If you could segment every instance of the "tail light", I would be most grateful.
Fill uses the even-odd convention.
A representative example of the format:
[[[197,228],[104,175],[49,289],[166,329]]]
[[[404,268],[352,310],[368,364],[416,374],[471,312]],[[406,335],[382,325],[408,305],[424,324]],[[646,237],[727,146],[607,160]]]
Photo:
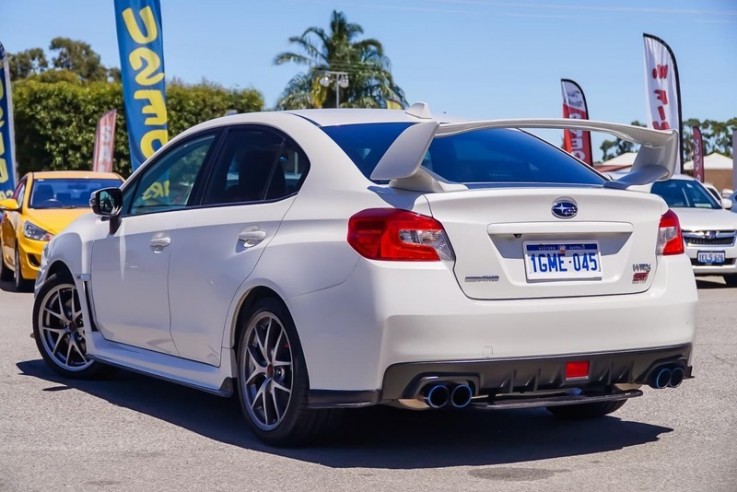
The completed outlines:
[[[428,261],[453,260],[454,256],[442,225],[434,218],[405,210],[389,208],[375,208],[362,211],[349,218],[347,242],[359,253],[368,259],[394,261]]]
[[[657,255],[675,255],[684,253],[684,243],[682,233],[677,215],[673,211],[669,209],[661,218],[659,226],[657,246]]]

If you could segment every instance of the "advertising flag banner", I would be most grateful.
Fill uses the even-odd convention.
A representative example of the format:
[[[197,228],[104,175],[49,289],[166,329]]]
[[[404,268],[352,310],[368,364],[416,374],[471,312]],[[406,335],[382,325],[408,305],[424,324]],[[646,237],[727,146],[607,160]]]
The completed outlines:
[[[575,81],[568,79],[561,79],[561,85],[563,100],[563,118],[588,119],[588,110],[585,96],[581,88]],[[572,130],[568,129],[564,131],[564,149],[577,158],[590,165],[593,165],[593,160],[590,131]]]
[[[704,181],[704,159],[702,135],[699,127],[694,125],[692,128],[693,142],[693,167],[694,177],[703,183]]]
[[[124,103],[131,158],[132,170],[136,169],[168,140],[168,121],[165,97],[165,77],[163,51],[163,38],[160,7],[159,0],[114,0],[118,43],[120,56]]]
[[[93,159],[93,171],[102,172],[112,172],[113,168],[113,161],[114,145],[116,121],[117,111],[114,109],[105,113],[98,122],[95,135],[95,141]]]
[[[15,152],[13,128],[13,115],[11,94],[10,75],[8,64],[8,60],[3,46],[0,42],[0,199],[12,198],[15,187],[16,166],[15,163]]]
[[[656,129],[673,129],[679,131],[680,153],[680,159],[676,171],[681,173],[683,158],[681,103],[678,72],[675,57],[669,46],[660,38],[647,34],[643,34],[644,42],[644,52],[647,105],[647,121],[648,127]]]

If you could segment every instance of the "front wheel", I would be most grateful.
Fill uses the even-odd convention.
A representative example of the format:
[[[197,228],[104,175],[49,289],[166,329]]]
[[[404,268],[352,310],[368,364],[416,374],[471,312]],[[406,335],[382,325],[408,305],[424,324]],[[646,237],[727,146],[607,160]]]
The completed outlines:
[[[725,282],[727,286],[733,287],[737,287],[737,274],[732,274],[734,275],[724,275],[723,277]]]
[[[71,378],[88,378],[97,374],[101,369],[100,364],[87,357],[86,344],[83,326],[83,313],[76,287],[72,281],[52,274],[44,283],[35,299],[33,310],[33,331],[36,344],[44,360],[50,368],[60,375]]]
[[[2,250],[2,246],[0,243],[0,281],[10,281],[14,279],[13,275],[13,271],[5,263],[4,256],[1,252]]]
[[[557,417],[569,419],[581,419],[596,418],[604,416],[614,412],[622,407],[626,402],[626,400],[620,400],[616,401],[610,401],[579,404],[555,406],[547,407],[547,410],[552,414]]]
[[[20,260],[20,254],[18,249],[16,247],[15,254],[15,260],[14,281],[15,287],[17,292],[23,292],[30,291],[33,286],[33,281],[28,280],[23,277],[22,272]]]
[[[309,386],[305,361],[293,321],[286,307],[278,299],[266,298],[258,301],[243,317],[244,323],[238,345],[238,394],[243,412],[254,433],[265,443],[276,446],[298,445],[307,443],[326,431],[335,423],[338,416],[336,410],[316,410],[308,408],[307,394]]]

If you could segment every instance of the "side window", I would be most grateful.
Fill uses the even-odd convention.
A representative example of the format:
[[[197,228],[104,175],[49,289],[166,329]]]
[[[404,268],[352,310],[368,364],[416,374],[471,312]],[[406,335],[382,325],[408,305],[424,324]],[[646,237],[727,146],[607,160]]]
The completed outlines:
[[[250,129],[236,129],[229,132],[213,170],[212,175],[204,194],[203,205],[256,202],[281,198],[296,192],[307,169],[307,161],[303,154],[287,144],[284,138],[270,131]]]
[[[129,215],[138,215],[147,213],[180,209],[186,207],[198,174],[206,159],[209,150],[215,139],[214,133],[187,141],[169,151],[154,163],[139,177],[138,181],[132,188],[132,193],[124,199],[124,211],[130,202]]]

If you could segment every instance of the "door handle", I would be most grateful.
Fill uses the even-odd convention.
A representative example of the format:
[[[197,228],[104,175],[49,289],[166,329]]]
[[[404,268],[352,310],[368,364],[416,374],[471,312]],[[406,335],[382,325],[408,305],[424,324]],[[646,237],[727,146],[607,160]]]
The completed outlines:
[[[167,236],[155,236],[150,242],[150,246],[152,250],[156,253],[160,253],[163,249],[171,244],[171,238]]]
[[[266,237],[265,231],[260,230],[256,227],[252,227],[245,229],[238,234],[238,239],[243,242],[243,246],[246,248],[250,248],[258,244],[263,241]]]

